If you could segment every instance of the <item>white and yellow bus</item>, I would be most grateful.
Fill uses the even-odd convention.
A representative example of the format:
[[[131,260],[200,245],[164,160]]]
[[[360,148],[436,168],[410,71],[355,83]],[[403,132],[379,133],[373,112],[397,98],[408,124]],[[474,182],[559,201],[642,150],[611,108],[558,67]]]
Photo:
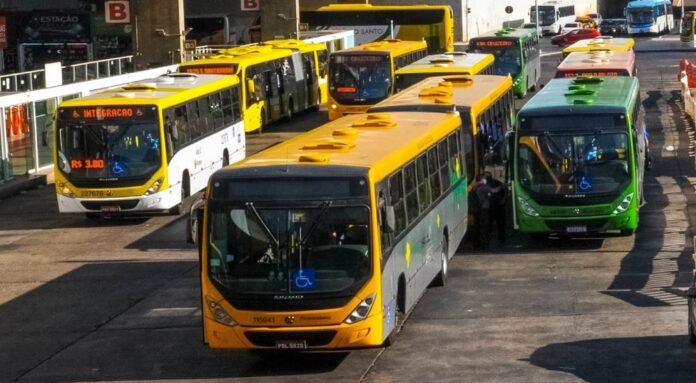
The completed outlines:
[[[213,171],[245,157],[245,140],[240,103],[240,85],[237,76],[203,75],[172,73],[154,79],[130,84],[61,103],[57,110],[54,153],[55,181],[59,211],[63,213],[84,213],[89,219],[105,215],[167,211],[178,213],[187,197],[203,189]]]
[[[446,281],[449,262],[465,233],[467,224],[467,179],[461,121],[456,113],[395,112],[386,114],[351,115],[338,119],[257,154],[217,172],[211,177],[204,208],[197,213],[201,267],[202,312],[204,341],[212,348],[275,349],[288,350],[357,348],[389,344],[398,331],[403,320],[430,284],[441,285]]]

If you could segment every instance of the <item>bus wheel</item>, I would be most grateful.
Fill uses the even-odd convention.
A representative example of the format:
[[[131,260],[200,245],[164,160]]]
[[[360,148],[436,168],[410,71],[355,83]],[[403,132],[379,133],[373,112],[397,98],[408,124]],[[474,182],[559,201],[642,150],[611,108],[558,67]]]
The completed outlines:
[[[397,293],[394,310],[393,309],[394,315],[393,320],[395,325],[390,334],[386,337],[384,341],[383,346],[387,347],[391,346],[395,343],[397,335],[400,333],[403,323],[405,319],[405,291],[406,287],[405,278],[402,274],[399,278]]]
[[[182,176],[180,196],[180,202],[176,205],[170,208],[170,214],[175,215],[180,215],[185,212],[184,206],[186,199],[189,195],[190,186],[190,182],[187,171]]]
[[[448,266],[448,245],[446,240],[443,240],[443,247],[441,253],[441,270],[432,281],[431,286],[436,287],[440,287],[445,286],[447,278]]]

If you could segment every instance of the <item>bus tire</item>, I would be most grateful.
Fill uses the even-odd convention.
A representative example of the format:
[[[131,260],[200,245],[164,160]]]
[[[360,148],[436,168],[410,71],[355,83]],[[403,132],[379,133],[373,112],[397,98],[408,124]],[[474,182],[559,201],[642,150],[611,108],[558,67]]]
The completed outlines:
[[[394,309],[394,321],[395,325],[391,332],[385,339],[383,343],[383,347],[388,347],[394,345],[397,336],[401,331],[402,326],[405,319],[405,294],[406,286],[405,277],[403,274],[399,277],[396,300],[396,305]]]
[[[441,267],[440,271],[433,280],[431,284],[432,287],[441,287],[446,285],[448,270],[448,244],[446,239],[443,239],[443,244],[441,252]]]
[[[185,171],[182,175],[180,197],[180,202],[176,205],[172,207],[169,211],[171,215],[181,215],[185,210],[184,206],[187,198],[190,193],[190,181],[188,171]]]

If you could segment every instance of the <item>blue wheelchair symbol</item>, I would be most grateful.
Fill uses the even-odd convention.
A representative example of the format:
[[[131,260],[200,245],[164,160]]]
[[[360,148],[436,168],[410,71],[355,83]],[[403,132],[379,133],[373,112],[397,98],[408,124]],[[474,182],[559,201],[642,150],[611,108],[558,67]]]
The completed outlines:
[[[592,187],[591,183],[590,182],[585,176],[581,177],[580,182],[578,186],[581,190],[585,191],[591,189]]]
[[[316,274],[315,269],[298,269],[293,275],[293,280],[296,288],[304,290],[313,289],[315,288],[315,282]]]
[[[121,175],[125,172],[125,168],[120,162],[116,161],[115,161],[112,166],[112,172],[116,175]]]

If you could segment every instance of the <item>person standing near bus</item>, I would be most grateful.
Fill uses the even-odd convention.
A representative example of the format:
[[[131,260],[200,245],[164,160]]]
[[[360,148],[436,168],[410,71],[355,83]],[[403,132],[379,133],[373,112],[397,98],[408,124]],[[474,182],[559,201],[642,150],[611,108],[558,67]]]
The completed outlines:
[[[506,214],[505,210],[506,202],[506,187],[502,182],[494,178],[490,172],[485,173],[486,184],[490,186],[492,190],[490,205],[490,219],[495,222],[498,241],[501,244],[505,243],[506,235]]]
[[[491,221],[491,199],[493,192],[493,188],[489,185],[485,174],[478,174],[476,181],[476,186],[473,191],[474,219],[474,249],[487,250],[490,243],[490,236],[492,228]]]

